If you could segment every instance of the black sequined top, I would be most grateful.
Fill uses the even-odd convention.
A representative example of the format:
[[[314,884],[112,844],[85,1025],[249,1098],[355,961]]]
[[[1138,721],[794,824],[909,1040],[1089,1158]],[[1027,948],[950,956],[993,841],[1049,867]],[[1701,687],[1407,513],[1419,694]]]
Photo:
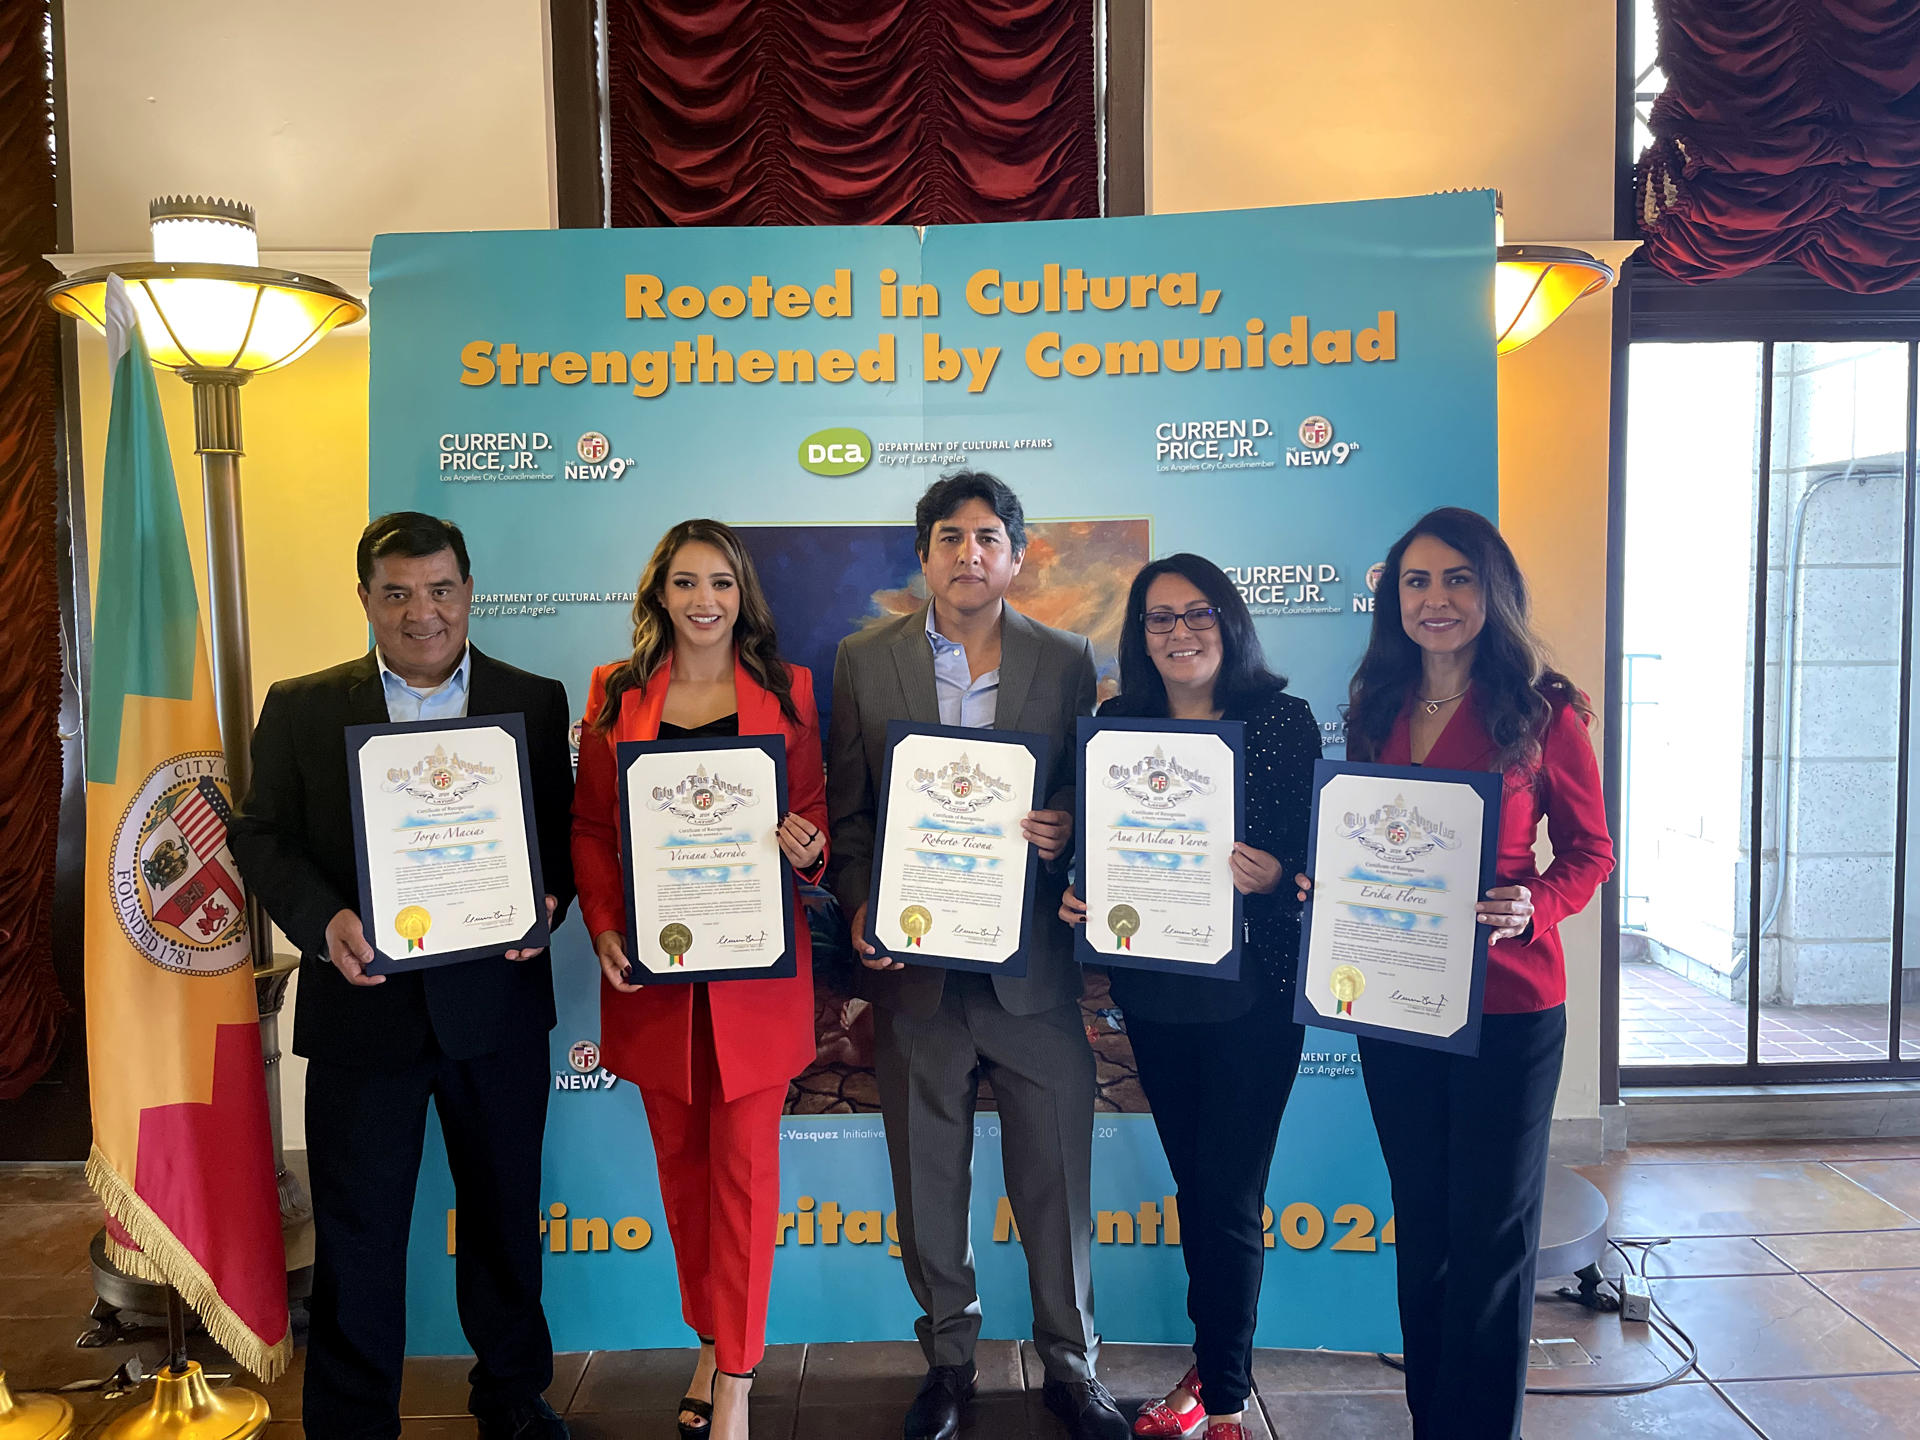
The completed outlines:
[[[1160,1022],[1202,1022],[1237,1018],[1262,1000],[1291,1000],[1298,957],[1300,909],[1291,879],[1302,867],[1306,856],[1313,764],[1322,755],[1319,727],[1306,700],[1278,691],[1251,709],[1226,709],[1221,718],[1245,723],[1246,831],[1239,839],[1280,859],[1283,879],[1275,892],[1244,897],[1245,934],[1240,981],[1114,967],[1110,972],[1112,994],[1123,1009]],[[1138,714],[1117,697],[1101,708],[1109,714]]]

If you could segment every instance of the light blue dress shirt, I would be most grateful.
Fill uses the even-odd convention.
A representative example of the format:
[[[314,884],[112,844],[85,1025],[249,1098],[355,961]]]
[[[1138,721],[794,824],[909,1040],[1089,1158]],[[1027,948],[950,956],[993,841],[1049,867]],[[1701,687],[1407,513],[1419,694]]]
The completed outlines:
[[[383,655],[376,651],[389,719],[393,723],[464,718],[467,714],[471,649],[469,644],[450,678],[435,690],[425,691],[414,688],[388,667]]]
[[[934,606],[930,603],[926,612],[926,632],[933,654],[936,691],[941,722],[949,727],[988,728],[994,725],[997,709],[998,667],[976,678],[972,677],[964,646],[945,637],[934,626]]]

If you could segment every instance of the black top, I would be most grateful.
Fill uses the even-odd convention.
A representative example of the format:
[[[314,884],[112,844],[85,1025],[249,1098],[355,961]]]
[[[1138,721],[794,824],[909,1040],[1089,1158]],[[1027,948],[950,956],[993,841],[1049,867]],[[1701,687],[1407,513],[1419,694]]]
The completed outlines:
[[[657,738],[663,740],[692,740],[721,737],[734,737],[739,735],[739,718],[737,712],[733,712],[692,728],[684,728],[663,720],[659,723]]]
[[[1246,1014],[1257,1003],[1292,999],[1299,946],[1300,907],[1290,878],[1305,866],[1314,761],[1321,757],[1320,730],[1305,699],[1277,691],[1250,707],[1228,707],[1220,718],[1245,724],[1245,843],[1274,855],[1282,863],[1282,882],[1272,893],[1243,896],[1245,929],[1240,980],[1231,982],[1201,976],[1113,967],[1110,971],[1112,995],[1132,1021],[1184,1023],[1229,1020]],[[1110,715],[1139,715],[1121,696],[1107,702],[1101,710]]]

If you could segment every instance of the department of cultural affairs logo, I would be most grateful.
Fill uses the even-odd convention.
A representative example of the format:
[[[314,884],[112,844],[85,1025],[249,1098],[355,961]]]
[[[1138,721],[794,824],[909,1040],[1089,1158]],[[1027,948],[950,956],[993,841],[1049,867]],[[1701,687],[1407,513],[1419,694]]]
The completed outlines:
[[[433,804],[443,804],[463,799],[477,789],[497,783],[501,777],[494,766],[463,760],[456,752],[450,752],[442,745],[436,744],[431,752],[410,765],[390,767],[381,783],[382,791],[391,794],[404,793],[415,799]]]
[[[648,807],[655,812],[669,813],[682,820],[702,825],[711,825],[744,808],[758,806],[759,797],[754,786],[728,782],[716,773],[710,774],[702,764],[691,774],[672,785],[655,785],[647,800]]]
[[[1196,795],[1211,795],[1216,788],[1216,781],[1199,770],[1181,765],[1176,758],[1167,756],[1162,747],[1156,746],[1154,750],[1130,765],[1110,765],[1102,781],[1107,789],[1122,792],[1140,808],[1158,811],[1171,811]]]
[[[910,787],[950,814],[970,815],[990,805],[1011,799],[1014,792],[1010,783],[991,775],[962,753],[936,769],[916,767]]]
[[[600,1064],[600,1052],[597,1044],[589,1040],[581,1040],[573,1044],[568,1053],[568,1064],[573,1071],[580,1074],[587,1074],[596,1071]]]
[[[200,975],[222,974],[250,962],[244,893],[227,843],[231,815],[225,759],[217,750],[175,755],[151,771],[121,816],[111,851],[111,900],[121,928],[134,947],[151,962],[169,971]]]
[[[610,453],[610,442],[603,433],[596,431],[588,431],[581,436],[576,445],[576,450],[581,460],[590,464],[604,461]]]
[[[1459,835],[1451,826],[1424,816],[1417,807],[1408,808],[1402,796],[1379,807],[1369,813],[1345,812],[1338,830],[1340,838],[1354,841],[1381,860],[1391,863],[1401,863],[1435,851],[1450,851],[1458,848],[1461,842]]]
[[[1298,436],[1302,445],[1310,449],[1320,449],[1329,443],[1333,436],[1333,426],[1325,416],[1313,415],[1303,420],[1298,427]]]

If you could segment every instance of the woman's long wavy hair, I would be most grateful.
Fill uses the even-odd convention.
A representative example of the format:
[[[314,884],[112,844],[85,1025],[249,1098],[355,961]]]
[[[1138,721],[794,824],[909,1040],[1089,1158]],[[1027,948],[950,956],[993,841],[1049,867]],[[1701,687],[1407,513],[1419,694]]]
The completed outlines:
[[[713,547],[725,557],[739,586],[739,602],[733,637],[736,655],[752,679],[776,698],[783,714],[791,721],[799,720],[792,698],[790,674],[779,656],[774,619],[750,557],[735,532],[722,522],[701,518],[679,522],[662,537],[640,574],[632,613],[633,645],[631,657],[611,673],[594,727],[602,733],[611,730],[617,720],[625,692],[639,689],[673,650],[674,630],[662,596],[675,555],[688,543],[699,542]]]
[[[1102,714],[1149,717],[1165,717],[1170,709],[1165,684],[1146,647],[1144,619],[1148,589],[1161,574],[1177,574],[1195,586],[1218,612],[1217,631],[1221,638],[1222,660],[1213,685],[1213,704],[1224,711],[1253,709],[1286,687],[1287,681],[1269,669],[1247,605],[1230,578],[1209,559],[1183,551],[1149,563],[1137,573],[1128,595],[1119,649],[1120,693],[1102,709]]]
[[[1496,769],[1531,768],[1539,761],[1542,736],[1556,706],[1572,706],[1585,722],[1591,719],[1590,705],[1570,680],[1547,664],[1545,647],[1532,629],[1527,585],[1510,547],[1493,524],[1477,512],[1446,506],[1421,517],[1388,551],[1379,585],[1368,647],[1350,682],[1347,712],[1349,757],[1367,761],[1377,757],[1422,678],[1422,652],[1402,624],[1398,578],[1406,550],[1418,536],[1431,536],[1465,556],[1479,579],[1484,601],[1485,623],[1478,637],[1471,673],[1479,715],[1497,751]]]

